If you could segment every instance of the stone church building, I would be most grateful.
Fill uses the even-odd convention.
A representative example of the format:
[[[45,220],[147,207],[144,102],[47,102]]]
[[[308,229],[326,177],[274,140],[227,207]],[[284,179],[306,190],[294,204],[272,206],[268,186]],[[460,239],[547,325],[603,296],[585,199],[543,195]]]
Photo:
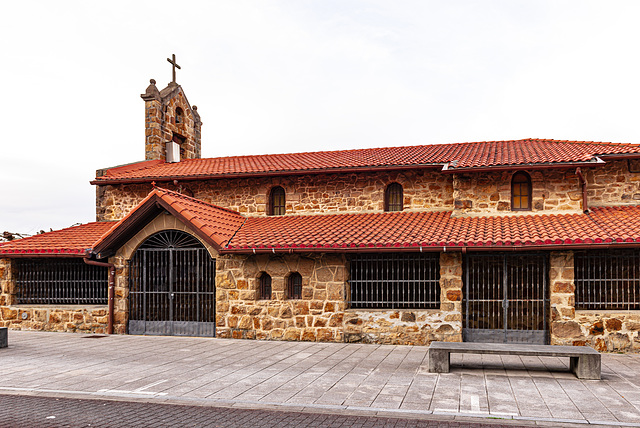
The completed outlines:
[[[96,189],[96,222],[0,244],[0,325],[21,329],[99,333],[213,336],[223,338],[428,345],[432,341],[485,341],[589,345],[601,351],[640,351],[640,145],[533,139],[201,159],[201,120],[196,107],[189,103],[181,86],[173,82],[160,91],[153,80],[142,96],[145,108],[145,161],[99,170],[91,183]]]

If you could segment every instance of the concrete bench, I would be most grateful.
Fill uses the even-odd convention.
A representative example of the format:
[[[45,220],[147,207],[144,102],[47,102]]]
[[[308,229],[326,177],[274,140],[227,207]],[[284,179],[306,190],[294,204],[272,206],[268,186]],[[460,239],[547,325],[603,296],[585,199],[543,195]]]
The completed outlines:
[[[0,327],[0,348],[3,348],[8,347],[8,328],[6,327]]]
[[[469,342],[431,342],[429,349],[429,373],[448,373],[450,369],[450,353],[459,353],[488,354],[511,355],[537,356],[570,357],[570,369],[579,379],[601,379],[601,356],[599,352],[590,347],[580,346],[531,345],[525,344],[485,343]]]

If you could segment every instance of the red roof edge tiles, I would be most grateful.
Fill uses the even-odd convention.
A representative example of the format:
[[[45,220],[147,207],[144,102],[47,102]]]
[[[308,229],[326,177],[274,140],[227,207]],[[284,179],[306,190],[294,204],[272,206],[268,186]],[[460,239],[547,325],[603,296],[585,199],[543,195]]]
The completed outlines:
[[[57,256],[64,257],[82,257],[86,255],[88,250],[90,250],[96,240],[115,225],[115,222],[94,222],[45,233],[11,241],[0,245],[0,258],[5,257],[53,257]]]
[[[390,251],[431,251],[532,250],[536,249],[559,250],[566,247],[574,249],[616,246],[621,247],[640,246],[640,205],[610,208],[594,208],[590,214],[555,214],[453,218],[450,212],[409,212],[268,217],[249,217],[223,252],[234,253],[273,252],[365,252]]]
[[[578,166],[595,166],[605,163],[603,159],[619,157],[625,158],[640,157],[640,144],[628,144],[538,139],[517,140],[377,148],[280,154],[241,156],[183,160],[175,163],[166,163],[162,161],[146,161],[109,169],[90,183],[95,184],[140,183],[176,179],[189,180],[213,178],[243,177],[361,171],[392,170],[419,168],[436,168],[445,172],[505,168],[526,168],[533,169]]]

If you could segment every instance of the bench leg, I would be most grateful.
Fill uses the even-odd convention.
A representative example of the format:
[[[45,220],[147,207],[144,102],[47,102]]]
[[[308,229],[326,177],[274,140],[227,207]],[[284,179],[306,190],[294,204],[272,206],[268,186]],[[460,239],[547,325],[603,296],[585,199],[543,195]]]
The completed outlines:
[[[450,369],[450,352],[442,350],[429,349],[428,353],[429,355],[429,372],[434,373],[449,373]]]
[[[570,357],[570,370],[575,374],[577,378],[582,379],[601,380],[601,355],[593,355],[585,355],[577,357]]]

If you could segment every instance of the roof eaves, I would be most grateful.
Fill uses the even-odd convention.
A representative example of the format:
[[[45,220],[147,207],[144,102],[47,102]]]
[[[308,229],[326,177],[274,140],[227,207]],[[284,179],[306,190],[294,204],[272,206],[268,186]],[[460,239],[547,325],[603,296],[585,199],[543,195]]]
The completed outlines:
[[[613,160],[620,159],[639,159],[640,157],[640,153],[612,153],[608,154],[598,154],[597,157],[601,159],[609,159]]]
[[[139,184],[148,183],[153,181],[162,182],[176,180],[187,181],[213,179],[228,178],[253,178],[273,176],[292,175],[309,175],[346,172],[365,172],[388,171],[428,168],[439,168],[443,167],[444,163],[417,163],[415,164],[393,165],[367,166],[339,167],[301,169],[292,170],[288,169],[264,171],[242,172],[209,174],[173,175],[162,176],[158,175],[144,177],[128,178],[112,178],[98,177],[89,183],[93,185],[126,184]]]
[[[50,258],[54,257],[61,258],[66,258],[75,257],[84,258],[90,251],[90,249],[86,249],[83,251],[65,251],[64,249],[55,251],[51,250],[40,250],[36,252],[35,250],[26,250],[4,253],[0,253],[0,258]]]
[[[509,170],[536,170],[543,169],[568,168],[582,166],[594,166],[607,163],[598,157],[594,157],[586,161],[558,162],[535,163],[517,164],[500,164],[489,166],[467,167],[463,167],[443,169],[442,173],[472,172],[483,172]]]
[[[308,246],[300,247],[286,246],[236,247],[226,248],[220,251],[221,254],[258,254],[271,253],[276,254],[299,253],[366,253],[389,252],[448,252],[457,251],[465,253],[470,252],[495,251],[505,252],[526,251],[558,250],[562,249],[571,250],[623,248],[640,248],[640,241],[630,242],[573,243],[491,245],[480,244],[476,245],[461,245],[457,243],[450,245],[431,245],[421,246],[417,244],[408,246],[404,245],[374,245],[352,246],[348,245],[340,246]]]

